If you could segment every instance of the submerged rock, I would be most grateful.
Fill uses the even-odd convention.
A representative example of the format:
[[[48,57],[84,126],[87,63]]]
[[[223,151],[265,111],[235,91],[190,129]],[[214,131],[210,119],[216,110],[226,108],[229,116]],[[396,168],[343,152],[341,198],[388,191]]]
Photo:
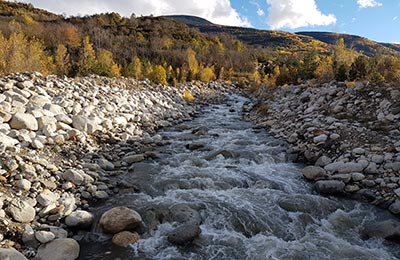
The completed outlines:
[[[201,231],[199,225],[195,223],[186,223],[176,228],[170,232],[169,233],[167,238],[170,243],[178,245],[183,245],[187,244],[191,242],[200,235]]]
[[[321,181],[317,181],[314,186],[317,192],[328,195],[336,195],[343,194],[345,186],[345,184],[343,181],[335,180],[319,180]]]
[[[112,239],[113,244],[114,244],[121,247],[126,247],[139,241],[140,237],[138,233],[135,232],[123,231],[122,232],[115,234]]]

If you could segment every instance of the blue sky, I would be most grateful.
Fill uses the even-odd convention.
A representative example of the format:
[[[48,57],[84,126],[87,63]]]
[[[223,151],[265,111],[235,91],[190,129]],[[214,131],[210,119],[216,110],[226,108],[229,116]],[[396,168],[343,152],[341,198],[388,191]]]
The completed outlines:
[[[133,12],[137,15],[158,15],[179,14],[194,15],[202,17],[219,24],[254,27],[260,29],[273,29],[293,32],[300,31],[326,31],[359,35],[376,41],[400,43],[400,0],[244,0],[121,0],[22,0],[40,8],[46,9],[53,12],[68,15],[83,15],[104,12],[117,12],[125,16],[130,16]]]
[[[315,5],[322,15],[332,15],[336,18],[336,22],[333,22],[326,25],[317,25],[301,26],[294,28],[290,28],[286,26],[278,28],[274,28],[268,18],[270,16],[271,6],[266,0],[254,0],[248,1],[232,0],[231,3],[233,8],[237,10],[243,17],[247,17],[252,26],[262,29],[278,29],[288,31],[327,31],[359,35],[374,40],[382,42],[395,42],[400,43],[400,0],[361,1],[353,0],[323,0],[307,1],[299,0],[287,1],[283,0],[269,1],[270,3],[289,4],[292,2],[302,2],[303,6],[307,2],[315,2]],[[296,8],[296,11],[302,12],[301,8]],[[319,20],[322,24],[323,17]]]

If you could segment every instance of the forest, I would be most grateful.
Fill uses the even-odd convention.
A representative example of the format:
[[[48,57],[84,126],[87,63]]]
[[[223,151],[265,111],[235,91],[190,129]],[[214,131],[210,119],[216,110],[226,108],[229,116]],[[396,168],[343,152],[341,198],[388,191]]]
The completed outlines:
[[[297,44],[278,46],[267,41],[257,46],[248,45],[229,32],[215,33],[203,33],[182,23],[166,17],[137,17],[133,14],[129,17],[123,17],[116,13],[107,13],[81,17],[66,17],[35,8],[30,4],[0,1],[0,76],[23,71],[38,71],[46,75],[51,74],[65,75],[73,77],[94,74],[110,77],[130,77],[140,79],[147,78],[156,83],[174,85],[192,80],[209,81],[218,79],[256,85],[265,84],[271,87],[288,84],[297,84],[307,80],[313,80],[320,83],[334,80],[350,82],[361,80],[367,80],[374,84],[400,84],[400,56],[378,50],[372,55],[366,55],[346,45],[343,39],[339,38],[334,44],[328,44],[315,39]],[[298,35],[292,34],[294,41]],[[264,36],[266,32],[260,31]]]

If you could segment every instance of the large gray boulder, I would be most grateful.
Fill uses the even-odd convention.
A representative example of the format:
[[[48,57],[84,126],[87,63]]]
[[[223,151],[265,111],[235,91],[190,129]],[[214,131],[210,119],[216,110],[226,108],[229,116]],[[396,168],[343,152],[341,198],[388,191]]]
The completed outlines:
[[[125,207],[116,207],[107,211],[101,216],[100,220],[100,224],[104,231],[107,233],[115,234],[121,231],[133,229],[141,223],[142,219],[140,215],[135,210]]]
[[[24,201],[16,199],[13,199],[7,209],[8,214],[10,214],[14,220],[15,220],[22,223],[28,223],[34,220],[34,219],[36,215],[35,209],[28,203]]]
[[[17,249],[11,248],[0,248],[0,259],[8,260],[27,260],[27,258],[21,253],[16,250]]]
[[[38,123],[36,119],[32,114],[24,113],[15,113],[12,117],[11,122],[10,120],[9,124],[12,129],[24,129],[36,131],[38,130]]]
[[[93,214],[89,212],[82,210],[78,210],[73,212],[68,216],[66,217],[65,222],[67,226],[72,227],[79,227],[83,228],[84,227],[88,227],[92,225],[94,218]]]
[[[61,239],[56,239],[50,242],[39,247],[38,252],[34,260],[74,260],[79,257],[80,249],[79,244],[75,240],[68,238]]]
[[[112,239],[113,244],[114,244],[121,247],[127,247],[132,244],[136,243],[140,238],[139,234],[135,232],[123,231],[122,232],[115,234]]]
[[[326,171],[322,168],[317,166],[308,166],[302,169],[302,174],[306,179],[311,180],[315,180],[317,179],[326,177],[327,175]]]

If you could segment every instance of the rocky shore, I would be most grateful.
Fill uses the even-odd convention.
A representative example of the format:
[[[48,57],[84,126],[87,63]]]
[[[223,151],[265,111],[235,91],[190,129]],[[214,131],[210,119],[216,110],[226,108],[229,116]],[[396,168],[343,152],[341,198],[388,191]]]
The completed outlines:
[[[291,148],[288,152],[289,159],[309,164],[302,172],[306,179],[315,183],[315,190],[321,194],[332,195],[343,195],[358,199],[365,200],[371,203],[388,209],[394,214],[400,215],[400,88],[372,86],[365,82],[358,82],[353,86],[349,86],[343,82],[332,82],[320,85],[315,85],[308,83],[297,86],[289,86],[279,87],[271,91],[264,87],[252,94],[255,102],[249,103],[244,109],[248,118],[257,122],[259,126],[265,128],[276,137],[284,139],[291,144]]]
[[[157,129],[175,124],[194,117],[201,103],[209,103],[220,101],[224,94],[234,88],[217,82],[206,84],[197,83],[178,87],[153,86],[147,81],[137,81],[129,79],[112,79],[95,76],[76,79],[52,76],[44,77],[37,73],[14,74],[0,80],[0,258],[21,259],[76,259],[79,254],[79,245],[74,236],[94,223],[94,215],[87,210],[91,203],[104,200],[123,189],[135,190],[132,185],[119,182],[117,177],[129,169],[130,165],[156,156],[150,152],[146,152],[146,148],[163,143],[162,137],[156,134]],[[127,208],[116,208],[104,214],[100,220],[100,225],[106,232],[114,234],[113,242],[124,247],[140,238],[138,234],[129,232],[142,220],[135,211]],[[184,97],[185,90],[196,98],[196,102],[188,102]]]

